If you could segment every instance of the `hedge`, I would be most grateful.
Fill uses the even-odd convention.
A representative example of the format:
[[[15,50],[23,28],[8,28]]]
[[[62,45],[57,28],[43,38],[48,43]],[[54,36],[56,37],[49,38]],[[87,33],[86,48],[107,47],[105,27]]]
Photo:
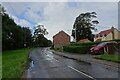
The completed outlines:
[[[85,43],[73,43],[69,45],[63,47],[63,50],[67,52],[76,53],[84,54],[89,52],[91,47],[91,46],[96,44],[96,45],[100,43],[101,42],[87,42]]]
[[[87,42],[83,43],[79,42],[80,43],[73,43],[69,45],[72,46],[90,46],[96,44],[96,45],[100,43],[101,42]]]
[[[88,47],[86,46],[64,46],[63,49],[64,51],[73,53],[77,53],[84,54],[88,52],[90,48],[88,45]]]
[[[63,50],[67,52],[76,53],[83,53],[81,54],[88,53],[89,52],[91,47],[93,46],[91,45],[97,45],[102,42],[86,42],[84,43],[80,42],[78,43],[72,43],[68,45],[63,47]],[[113,40],[115,41],[119,41],[119,39],[117,40]],[[107,41],[102,41],[105,42]]]

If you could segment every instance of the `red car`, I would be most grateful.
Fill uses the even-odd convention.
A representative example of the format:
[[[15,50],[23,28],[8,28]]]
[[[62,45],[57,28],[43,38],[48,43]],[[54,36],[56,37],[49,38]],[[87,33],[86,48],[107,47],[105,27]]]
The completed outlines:
[[[105,47],[108,45],[109,46],[116,45],[116,42],[103,42],[99,44],[98,45],[91,48],[90,50],[91,54],[103,54],[104,52]]]

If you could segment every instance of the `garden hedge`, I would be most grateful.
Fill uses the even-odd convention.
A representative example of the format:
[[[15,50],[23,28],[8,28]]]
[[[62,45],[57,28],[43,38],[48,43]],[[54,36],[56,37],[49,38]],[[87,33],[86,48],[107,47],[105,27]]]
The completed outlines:
[[[83,42],[85,43],[80,42],[78,43],[73,43],[69,45],[72,46],[90,46],[96,44],[96,45],[100,43],[101,42]]]
[[[100,43],[98,42],[87,42],[85,43],[73,43],[69,45],[63,47],[63,50],[67,52],[76,53],[84,54],[89,52],[91,47],[91,46],[96,44],[96,45]]]
[[[64,46],[63,49],[64,51],[74,53],[79,53],[84,54],[88,52],[89,51],[89,47],[85,46]]]

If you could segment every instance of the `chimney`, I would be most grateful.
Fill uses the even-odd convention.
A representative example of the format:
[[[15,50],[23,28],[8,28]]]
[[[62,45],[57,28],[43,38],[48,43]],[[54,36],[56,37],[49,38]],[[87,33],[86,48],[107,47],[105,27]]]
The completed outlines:
[[[113,26],[111,27],[112,33],[112,38],[114,41],[114,35],[115,37],[114,32],[114,27]]]

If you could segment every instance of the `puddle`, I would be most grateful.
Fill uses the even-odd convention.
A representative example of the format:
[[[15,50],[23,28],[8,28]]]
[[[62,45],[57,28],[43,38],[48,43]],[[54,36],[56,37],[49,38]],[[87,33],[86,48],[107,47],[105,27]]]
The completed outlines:
[[[31,67],[34,67],[34,62],[32,60],[31,65]]]
[[[28,69],[28,70],[32,71],[30,70],[33,70],[33,67],[35,67],[33,59],[30,63],[30,65]]]

